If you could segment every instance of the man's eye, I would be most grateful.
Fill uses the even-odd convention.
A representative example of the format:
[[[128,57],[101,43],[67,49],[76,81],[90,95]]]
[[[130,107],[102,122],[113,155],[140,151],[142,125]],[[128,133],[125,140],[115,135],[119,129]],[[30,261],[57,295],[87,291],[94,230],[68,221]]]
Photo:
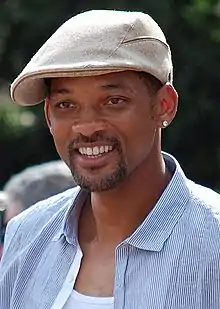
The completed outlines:
[[[112,98],[108,100],[108,105],[118,105],[124,103],[125,100],[121,98]]]
[[[62,101],[64,102],[60,102],[56,104],[57,107],[61,109],[67,109],[74,108],[74,104],[70,102],[66,101]]]

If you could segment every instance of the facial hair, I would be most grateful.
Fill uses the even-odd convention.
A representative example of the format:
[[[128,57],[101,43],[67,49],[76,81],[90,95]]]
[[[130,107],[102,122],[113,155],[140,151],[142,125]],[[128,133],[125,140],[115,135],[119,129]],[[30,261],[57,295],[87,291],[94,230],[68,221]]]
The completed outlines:
[[[122,183],[127,176],[127,167],[120,142],[114,137],[111,137],[101,132],[97,132],[90,137],[85,136],[80,134],[76,139],[69,144],[68,149],[68,164],[72,174],[74,180],[76,184],[80,186],[81,188],[90,192],[99,192],[111,190],[115,189],[120,183]],[[83,172],[80,171],[74,161],[75,154],[76,152],[77,144],[82,143],[90,143],[101,142],[105,143],[112,143],[114,150],[118,152],[118,161],[113,171],[99,177],[98,170],[96,177],[91,177],[83,175]],[[95,167],[90,169],[91,173],[96,169]]]

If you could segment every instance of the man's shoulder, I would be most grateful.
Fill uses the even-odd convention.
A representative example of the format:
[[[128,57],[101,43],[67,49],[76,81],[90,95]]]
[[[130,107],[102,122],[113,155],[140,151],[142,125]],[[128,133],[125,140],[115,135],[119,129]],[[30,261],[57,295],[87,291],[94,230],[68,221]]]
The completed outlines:
[[[49,217],[50,218],[55,215],[63,209],[67,209],[69,205],[73,203],[76,197],[80,190],[80,188],[79,187],[75,187],[53,196],[46,199],[38,202],[32,206],[22,212],[11,220],[23,223],[30,221],[35,221],[37,217],[38,219],[41,218],[42,222],[42,223],[47,221]]]
[[[47,226],[50,221],[51,225],[59,217],[62,219],[68,210],[73,204],[80,190],[79,186],[71,189],[69,189],[63,192],[41,201],[30,207],[15,217],[11,219],[8,225],[6,232],[6,239],[9,233],[9,239],[11,235],[15,235],[19,230],[19,236],[24,236],[21,238],[31,237],[32,234],[36,235],[46,226]]]
[[[191,196],[191,197],[194,203],[201,205],[207,211],[212,213],[213,211],[220,214],[220,194],[215,191],[211,189],[193,182],[190,182]]]
[[[186,233],[189,237],[188,238],[188,250],[196,249],[201,258],[201,268],[203,266],[208,276],[215,270],[219,271],[220,247],[220,194],[209,188],[193,183],[190,184],[191,194],[190,203],[188,209],[185,224],[186,229]],[[210,271],[210,274],[207,273]]]
[[[206,230],[206,233],[218,240],[220,246],[220,194],[211,189],[195,183],[191,182],[190,187],[191,191],[190,206],[190,217],[193,222],[197,221],[197,224],[202,228]]]

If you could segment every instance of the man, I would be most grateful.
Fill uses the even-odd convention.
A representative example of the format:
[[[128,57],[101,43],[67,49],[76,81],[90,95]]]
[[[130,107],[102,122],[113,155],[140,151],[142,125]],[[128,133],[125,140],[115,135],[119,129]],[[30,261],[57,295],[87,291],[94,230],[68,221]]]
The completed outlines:
[[[73,187],[74,183],[70,172],[67,166],[60,160],[56,160],[48,162],[39,164],[26,168],[20,172],[10,178],[4,186],[1,192],[4,198],[5,209],[4,216],[4,224],[7,225],[8,221],[16,215],[22,211],[28,208],[37,202],[59,193],[63,192],[63,191]],[[0,201],[4,199],[0,197]]]
[[[2,255],[3,250],[4,234],[5,229],[4,222],[4,212],[6,208],[7,204],[7,196],[4,191],[0,191],[0,260]]]
[[[0,191],[0,237],[1,235],[0,244],[0,260],[1,258],[4,239],[5,228],[10,219],[31,206],[37,202],[59,193],[73,187],[74,183],[70,171],[61,159],[49,162],[43,163],[26,168],[22,171],[10,178],[4,186],[2,191]]]
[[[177,94],[172,84],[172,65],[170,49],[162,31],[150,16],[137,12],[101,11],[89,11],[73,17],[58,29],[36,54],[11,86],[12,99],[19,105],[32,105],[45,100],[45,116],[59,154],[67,164],[78,187],[39,203],[10,222],[6,234],[6,244],[0,274],[0,307],[6,309],[25,308],[58,309],[81,308],[152,309],[220,309],[220,226],[219,195],[211,190],[200,186],[187,179],[177,161],[171,155],[161,152],[161,130],[169,125],[175,116],[177,108]]]

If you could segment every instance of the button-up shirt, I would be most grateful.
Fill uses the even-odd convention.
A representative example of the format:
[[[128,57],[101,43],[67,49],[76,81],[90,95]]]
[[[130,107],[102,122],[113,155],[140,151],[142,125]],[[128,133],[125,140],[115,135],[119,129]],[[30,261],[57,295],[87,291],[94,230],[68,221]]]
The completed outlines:
[[[149,214],[138,228],[115,249],[114,309],[220,309],[220,198],[218,194],[187,179],[177,161],[168,154],[163,154],[168,167],[173,173],[172,179]],[[6,231],[5,246],[0,271],[0,309],[62,309],[72,291],[77,274],[71,270],[76,262],[78,220],[81,207],[88,196],[79,188],[74,188],[39,203],[12,219]]]

